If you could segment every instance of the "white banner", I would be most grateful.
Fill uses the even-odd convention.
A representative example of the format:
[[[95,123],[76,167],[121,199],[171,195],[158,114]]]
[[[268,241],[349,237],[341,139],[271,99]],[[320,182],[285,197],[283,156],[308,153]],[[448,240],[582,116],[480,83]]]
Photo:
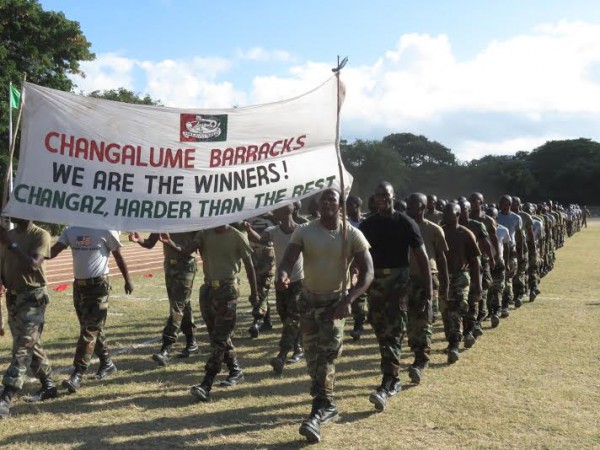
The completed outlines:
[[[339,188],[339,175],[335,145],[337,109],[337,79],[333,77],[315,89],[299,97],[265,105],[219,110],[181,109],[119,103],[62,92],[26,83],[24,94],[25,104],[18,171],[11,196],[3,215],[49,222],[105,229],[176,232],[214,227],[262,214],[290,201],[304,198],[328,187]],[[348,192],[352,177],[345,171],[343,181]]]

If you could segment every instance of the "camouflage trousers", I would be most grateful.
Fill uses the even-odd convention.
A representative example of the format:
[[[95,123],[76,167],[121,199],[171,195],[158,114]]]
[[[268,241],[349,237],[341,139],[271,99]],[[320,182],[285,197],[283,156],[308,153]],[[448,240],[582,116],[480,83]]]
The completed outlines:
[[[484,256],[485,257],[481,257],[481,267],[482,285],[482,289],[481,298],[478,305],[478,311],[476,320],[479,324],[488,313],[487,302],[488,291],[493,283],[493,278],[491,272],[491,268],[489,258]],[[472,285],[470,288],[470,294],[471,296]],[[495,264],[499,264],[497,260]]]
[[[77,342],[73,365],[79,371],[84,372],[88,369],[92,357],[95,353],[101,360],[108,358],[109,354],[104,329],[108,311],[110,287],[108,277],[103,276],[98,278],[82,280],[75,280],[73,284],[73,302],[80,326],[80,334]]]
[[[369,289],[368,299],[369,305],[369,313],[368,318],[377,338],[381,357],[381,370],[384,375],[391,375],[397,378],[400,368],[401,350],[402,342],[407,331],[407,322],[408,296],[410,288],[409,268],[395,268],[393,269],[376,269],[374,279]]]
[[[421,356],[425,356],[429,354],[431,349],[431,343],[433,314],[432,305],[426,301],[426,289],[424,281],[421,277],[411,276],[410,287],[408,295],[407,333],[408,337],[408,344],[413,352],[420,354]],[[438,279],[437,272],[431,277]]]
[[[301,295],[299,303],[300,319],[300,324],[307,366],[311,381],[311,395],[315,398],[333,400],[333,393],[335,381],[335,361],[341,354],[342,348],[345,319],[333,320],[333,312],[341,297],[340,293],[327,296],[314,295],[304,290]]]
[[[505,265],[503,259],[497,259],[495,268],[491,272],[492,282],[487,292],[486,301],[488,310],[490,314],[497,315],[501,307],[502,299],[505,283]]]
[[[440,311],[439,306],[439,275],[436,271],[436,273],[432,273],[432,311],[434,315],[438,313]]]
[[[509,266],[506,275],[504,289],[502,299],[502,308],[508,308],[509,304],[514,303],[513,288],[513,280],[517,272],[518,263],[516,253],[511,252],[508,259]]]
[[[163,331],[163,344],[172,345],[177,341],[180,331],[188,338],[193,338],[196,326],[194,322],[193,314],[190,300],[195,276],[197,269],[197,264],[195,258],[191,258],[186,260],[176,259],[165,260],[164,264],[166,289],[169,300],[169,316]]]
[[[536,246],[535,252],[529,252],[528,277],[528,282],[527,284],[529,291],[537,289],[539,284],[540,278],[540,265],[539,250]]]
[[[276,291],[276,309],[283,325],[281,337],[279,344],[280,352],[286,354],[292,350],[299,337],[300,331],[300,314],[298,306],[302,290],[302,280],[291,282],[285,291]]]
[[[44,287],[17,293],[7,289],[6,298],[8,317],[8,321],[13,340],[12,353],[12,360],[3,377],[3,385],[12,387],[16,389],[21,389],[24,383],[28,368],[39,380],[49,376],[52,370],[48,359],[42,346],[41,337],[45,320],[45,312],[49,299]]]
[[[236,322],[237,301],[239,296],[239,279],[231,280],[207,282],[200,287],[200,308],[203,319],[207,327],[208,334],[210,339],[211,353],[205,366],[205,372],[217,375],[221,371],[223,362],[237,358],[236,352],[231,339]]]
[[[524,258],[518,260],[517,270],[515,275],[513,278],[513,292],[514,298],[522,298],[527,291],[527,284],[528,262],[528,252],[524,254]]]
[[[463,272],[458,272],[449,276],[449,290],[448,299],[440,298],[440,307],[442,315],[444,327],[444,331],[447,341],[451,344],[458,344],[462,339],[461,325],[468,312],[468,297],[470,282],[469,272],[465,271]]]
[[[368,304],[367,295],[368,294],[364,293],[357,299],[352,303],[351,307],[353,319],[355,324],[364,324],[367,318],[368,312]]]
[[[257,286],[258,304],[253,309],[253,317],[256,319],[261,319],[265,317],[270,310],[268,302],[268,298],[270,290],[273,284],[274,274],[274,264],[275,260],[274,249],[272,246],[268,246],[252,243],[253,248],[252,259],[255,270]]]

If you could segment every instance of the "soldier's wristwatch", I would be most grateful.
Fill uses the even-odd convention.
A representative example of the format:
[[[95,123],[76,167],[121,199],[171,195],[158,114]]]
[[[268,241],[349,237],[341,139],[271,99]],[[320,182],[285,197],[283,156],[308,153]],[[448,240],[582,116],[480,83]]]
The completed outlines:
[[[13,251],[17,249],[18,248],[18,244],[16,242],[12,242],[8,245],[8,249]]]

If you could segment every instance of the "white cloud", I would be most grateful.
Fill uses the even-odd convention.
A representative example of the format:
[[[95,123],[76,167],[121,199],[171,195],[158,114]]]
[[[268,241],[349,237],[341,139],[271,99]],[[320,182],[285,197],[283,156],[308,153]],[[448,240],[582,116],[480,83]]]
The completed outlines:
[[[81,68],[85,74],[85,78],[79,77],[75,77],[75,82],[78,90],[88,93],[97,90],[108,90],[123,87],[131,89],[133,82],[132,70],[135,64],[133,60],[118,55],[114,53],[100,54],[94,61],[86,62],[81,62]]]
[[[197,57],[187,60],[140,61],[112,54],[100,54],[95,61],[85,63],[83,68],[87,76],[83,79],[79,77],[74,78],[79,89],[86,93],[96,90],[114,89],[124,87],[159,100],[166,106],[202,108],[228,108],[245,101],[245,93],[236,90],[230,81],[220,81],[216,79],[232,67],[232,62],[224,58],[207,58]]]
[[[255,47],[245,50],[238,50],[238,57],[243,60],[262,61],[275,61],[288,62],[293,60],[291,53],[283,50],[269,50],[259,47]]]

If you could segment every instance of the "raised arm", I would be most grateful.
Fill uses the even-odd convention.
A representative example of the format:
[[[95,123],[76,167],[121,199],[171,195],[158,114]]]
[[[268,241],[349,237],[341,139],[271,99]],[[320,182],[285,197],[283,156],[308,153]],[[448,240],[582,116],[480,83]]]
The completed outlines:
[[[129,241],[137,243],[141,246],[148,249],[152,249],[159,240],[159,233],[151,233],[146,239],[142,238],[138,232],[131,232],[128,237]]]

